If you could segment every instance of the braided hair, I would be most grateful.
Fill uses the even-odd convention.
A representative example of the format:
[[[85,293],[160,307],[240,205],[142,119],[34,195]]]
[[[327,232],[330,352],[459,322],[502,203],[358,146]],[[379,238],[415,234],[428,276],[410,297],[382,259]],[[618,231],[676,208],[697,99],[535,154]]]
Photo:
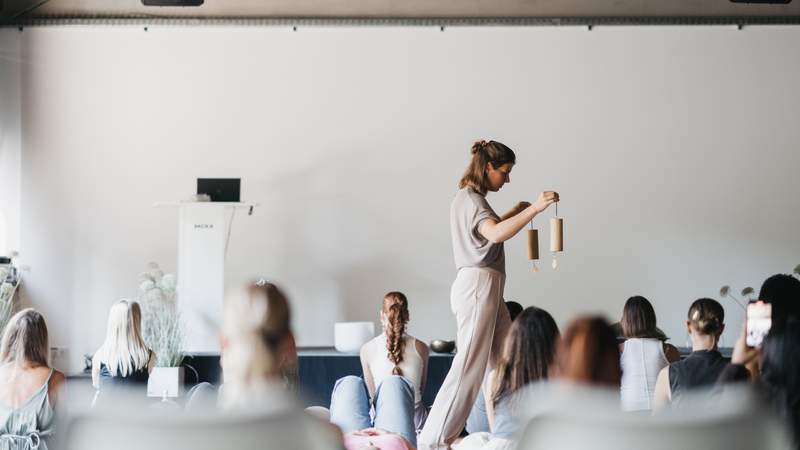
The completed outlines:
[[[399,365],[403,360],[403,356],[405,347],[405,336],[406,326],[409,319],[408,302],[406,296],[400,292],[393,291],[386,294],[383,301],[382,311],[386,321],[384,332],[386,336],[386,345],[388,353],[388,358],[394,365],[392,375],[403,375]]]

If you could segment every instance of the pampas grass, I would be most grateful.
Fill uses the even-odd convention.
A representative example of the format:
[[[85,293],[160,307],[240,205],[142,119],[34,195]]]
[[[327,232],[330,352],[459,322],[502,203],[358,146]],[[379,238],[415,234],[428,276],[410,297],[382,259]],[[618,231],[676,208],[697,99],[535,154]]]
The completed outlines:
[[[179,367],[184,359],[183,350],[184,336],[180,312],[177,307],[176,300],[176,280],[174,275],[164,273],[157,264],[151,262],[148,266],[148,270],[139,275],[139,299],[142,309],[142,333],[146,344],[156,355],[156,367]]]
[[[7,281],[9,276],[10,270],[4,267],[5,268],[0,268],[0,335],[1,337],[8,322],[13,314],[13,299],[19,281],[16,279],[14,283]]]

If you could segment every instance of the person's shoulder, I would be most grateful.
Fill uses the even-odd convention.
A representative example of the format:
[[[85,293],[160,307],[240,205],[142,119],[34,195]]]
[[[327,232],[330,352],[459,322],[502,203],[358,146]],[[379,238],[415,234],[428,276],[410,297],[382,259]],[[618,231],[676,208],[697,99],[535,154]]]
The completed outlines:
[[[366,342],[361,346],[360,351],[361,356],[367,356],[371,353],[372,348],[378,346],[383,335],[381,334]]]
[[[429,349],[427,345],[422,341],[416,338],[412,337],[416,351],[420,354],[420,356],[426,357],[429,353]]]
[[[66,378],[64,374],[60,371],[56,370],[53,370],[53,374],[52,374],[50,383],[53,384],[62,384],[66,382]]]
[[[479,202],[485,200],[484,196],[470,187],[465,187],[460,189],[459,189],[454,197],[454,202],[462,202],[466,201],[473,202]]]
[[[65,375],[61,372],[57,370],[53,370],[48,383],[48,393],[52,395],[52,394],[56,394],[64,387],[66,383],[66,379]]]

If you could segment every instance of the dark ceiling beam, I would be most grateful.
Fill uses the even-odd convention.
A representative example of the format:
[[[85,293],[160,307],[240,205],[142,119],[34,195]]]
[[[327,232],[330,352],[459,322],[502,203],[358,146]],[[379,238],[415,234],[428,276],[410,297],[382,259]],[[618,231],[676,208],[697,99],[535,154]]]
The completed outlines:
[[[199,7],[147,7],[138,0],[48,0],[0,0],[5,3],[0,18],[5,25],[43,25],[61,23],[133,23],[140,22],[186,24],[206,23],[268,25],[281,23],[372,25],[379,24],[422,25],[432,22],[444,25],[488,25],[655,24],[800,24],[800,0],[783,4],[735,3],[728,0],[401,0],[207,0]]]

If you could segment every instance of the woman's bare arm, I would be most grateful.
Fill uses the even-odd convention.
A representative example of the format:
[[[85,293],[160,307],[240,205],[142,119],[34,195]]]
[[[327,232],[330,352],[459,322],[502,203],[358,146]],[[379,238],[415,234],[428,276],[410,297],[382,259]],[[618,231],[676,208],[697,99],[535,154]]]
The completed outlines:
[[[420,393],[424,393],[425,388],[427,379],[428,370],[429,354],[429,350],[427,345],[421,341],[417,339],[415,342],[416,349],[418,353],[422,359],[423,363],[422,377],[420,383],[420,388],[419,386]]]
[[[669,365],[660,371],[655,385],[654,396],[653,411],[659,410],[664,408],[671,402],[671,395],[669,381]]]
[[[371,400],[375,394],[375,390],[374,379],[370,370],[368,362],[366,345],[363,345],[360,351],[360,360],[364,377],[364,380],[367,386],[370,398]]]
[[[559,201],[559,197],[556,192],[548,191],[541,194],[538,200],[533,204],[528,206],[518,213],[499,222],[493,219],[486,219],[480,225],[479,231],[482,236],[491,242],[496,243],[504,242],[514,236],[524,227],[537,215],[553,203]]]
[[[92,358],[92,368],[91,372],[92,378],[92,384],[96,389],[100,389],[99,388],[100,367],[101,363],[99,355],[99,351],[96,351]]]

